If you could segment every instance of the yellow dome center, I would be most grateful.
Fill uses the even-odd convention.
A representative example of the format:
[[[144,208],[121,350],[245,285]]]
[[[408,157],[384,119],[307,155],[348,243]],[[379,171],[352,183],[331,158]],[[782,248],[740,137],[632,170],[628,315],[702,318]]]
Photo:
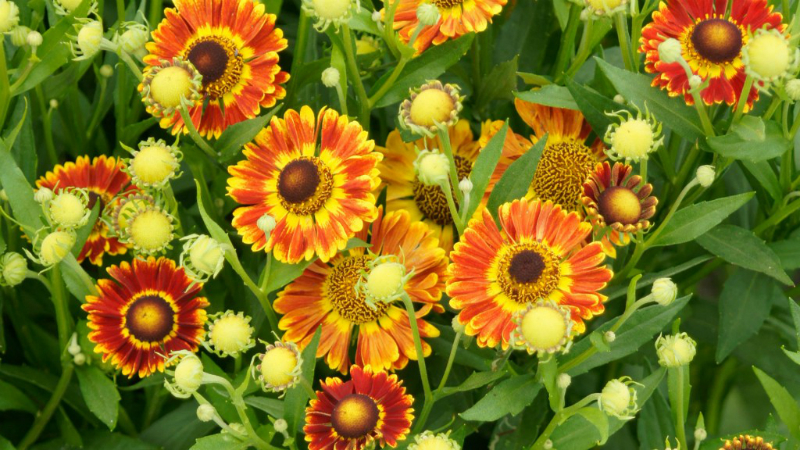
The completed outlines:
[[[331,423],[334,430],[340,435],[345,438],[352,439],[356,439],[364,437],[374,430],[379,420],[379,410],[375,402],[369,396],[361,394],[350,394],[341,399],[334,408],[331,415]]]
[[[200,359],[193,355],[183,357],[176,367],[174,375],[175,381],[180,388],[186,392],[194,392],[202,385],[203,365]]]
[[[414,124],[424,127],[433,127],[437,123],[443,123],[449,120],[451,113],[455,106],[452,97],[445,92],[439,89],[432,88],[420,91],[412,102],[410,112],[410,117]]]
[[[631,225],[638,222],[641,212],[641,202],[637,195],[627,187],[613,186],[602,192],[599,197],[598,206],[599,211],[607,224],[618,223],[625,225]]]
[[[620,6],[624,2],[621,0],[588,0],[589,5],[594,11],[603,12],[607,12],[612,10]]]
[[[58,0],[58,2],[66,11],[71,13],[72,12],[82,3],[81,0]]]
[[[245,348],[249,343],[252,336],[252,330],[247,320],[243,316],[231,314],[222,317],[215,322],[210,332],[210,340],[216,350],[223,353],[232,354],[236,354]]]
[[[69,192],[63,192],[54,198],[50,204],[50,213],[51,217],[54,221],[62,226],[71,228],[79,225],[85,216],[86,211],[86,207],[83,200],[76,194]]]
[[[76,238],[74,234],[64,231],[55,231],[46,236],[42,242],[40,252],[40,256],[45,265],[52,265],[61,261],[70,251],[75,244]]]
[[[613,148],[622,158],[637,159],[645,156],[650,152],[653,147],[654,139],[654,134],[650,125],[647,121],[640,119],[631,119],[620,124],[613,137],[611,144]]]
[[[329,20],[333,20],[341,18],[347,13],[351,6],[351,0],[313,0],[314,12],[322,19]]]
[[[406,272],[405,268],[402,264],[395,262],[387,262],[374,267],[369,273],[367,277],[367,287],[370,294],[378,298],[388,298],[396,294],[403,289],[403,278]]]
[[[297,365],[297,358],[294,352],[289,349],[278,346],[266,352],[261,362],[261,373],[265,381],[273,386],[282,386],[290,383],[294,376],[291,374],[295,369]]]
[[[789,67],[790,63],[790,49],[787,41],[780,36],[772,33],[757,34],[748,44],[747,51],[749,61],[748,63],[751,70],[763,78],[774,78],[783,75]]]
[[[385,312],[389,307],[387,303],[378,302],[374,304],[375,310],[367,305],[363,294],[357,292],[355,288],[356,284],[361,277],[361,271],[367,268],[371,257],[365,256],[352,256],[346,258],[332,268],[324,284],[323,289],[326,293],[326,298],[330,299],[334,310],[345,319],[356,324],[362,324],[374,321],[384,316]]]
[[[137,211],[146,209],[151,203],[139,198],[126,200],[119,209],[117,213],[116,219],[119,231],[122,232],[127,232],[129,218],[131,218]]]
[[[137,247],[149,252],[161,250],[173,239],[172,224],[169,216],[163,212],[158,210],[147,210],[133,217],[130,224],[130,238]]]
[[[521,333],[527,343],[533,348],[541,350],[553,349],[559,346],[566,336],[568,329],[566,319],[563,313],[552,307],[548,306],[536,306],[526,313],[522,319],[520,325]]]
[[[178,165],[177,159],[169,147],[158,145],[142,147],[132,159],[130,164],[133,171],[137,178],[147,185],[153,185],[161,183],[173,176]]]
[[[163,68],[156,73],[153,78],[150,85],[150,92],[153,99],[165,108],[176,108],[180,106],[181,97],[189,98],[192,90],[192,74],[184,68],[175,66],[171,66]]]

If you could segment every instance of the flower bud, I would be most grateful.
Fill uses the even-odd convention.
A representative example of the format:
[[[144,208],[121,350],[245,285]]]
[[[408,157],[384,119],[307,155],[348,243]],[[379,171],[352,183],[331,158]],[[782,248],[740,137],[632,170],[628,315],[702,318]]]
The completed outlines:
[[[352,15],[352,10],[360,7],[357,0],[302,0],[302,9],[310,16],[316,18],[316,22],[313,26],[320,32],[324,32],[332,23],[337,31],[341,25],[347,23]]]
[[[616,94],[613,99],[614,102],[621,104],[625,104],[626,102],[625,98],[621,95],[620,94]]]
[[[598,402],[600,409],[610,416],[623,420],[628,420],[633,418],[638,408],[636,391],[631,387],[632,381],[629,377],[621,377],[623,378],[610,380],[603,389],[600,395]]]
[[[28,33],[26,39],[26,43],[32,47],[37,47],[41,45],[43,41],[43,36],[37,31],[33,30]]]
[[[557,381],[557,386],[561,389],[567,389],[571,384],[571,376],[566,373],[563,373],[559,374],[556,381]]]
[[[197,415],[198,419],[202,422],[208,422],[214,420],[216,415],[216,411],[214,407],[210,404],[200,404],[197,409]]]
[[[14,28],[11,31],[7,32],[10,36],[12,45],[16,47],[21,47],[27,44],[27,37],[31,29],[23,25],[19,25]]]
[[[694,436],[696,441],[701,442],[707,439],[707,431],[703,428],[696,428],[694,432]]]
[[[515,314],[514,319],[517,327],[512,331],[511,338],[514,346],[524,348],[529,354],[538,353],[554,353],[564,348],[572,338],[572,332],[573,322],[568,308],[553,303],[539,302]]]
[[[552,450],[554,446],[554,445],[552,441],[553,440],[547,439],[543,445],[544,450]]]
[[[467,194],[471,193],[471,192],[473,188],[473,184],[469,178],[465,176],[459,183],[459,190],[466,195]]]
[[[377,8],[372,14],[371,17],[373,21],[379,24],[381,24],[383,21],[381,13]]]
[[[441,15],[438,8],[435,4],[431,3],[423,2],[417,8],[416,13],[420,26],[432,26],[436,24],[440,19]]]
[[[81,366],[85,364],[87,359],[85,354],[81,353],[79,353],[73,356],[73,363],[76,365]]]
[[[99,74],[103,77],[108,78],[112,77],[114,74],[114,69],[111,65],[105,64],[101,66],[99,70]]]
[[[141,60],[147,53],[145,46],[149,38],[149,31],[146,26],[139,24],[129,25],[126,31],[116,37],[116,41],[126,53],[134,55]]]
[[[142,95],[142,100],[145,104],[147,111],[155,117],[171,117],[180,108],[182,99],[191,103],[199,102],[203,97],[202,92],[202,76],[191,62],[176,57],[169,61],[163,61],[161,66],[150,66],[145,70],[142,82],[138,88]]]
[[[331,88],[335,87],[339,84],[340,80],[340,74],[338,70],[333,67],[329,67],[323,71],[321,78],[323,83],[326,87]]]
[[[693,359],[696,353],[696,342],[684,332],[675,335],[659,336],[656,342],[656,350],[659,360],[659,365],[671,368],[685,366],[689,364]]]
[[[44,187],[38,189],[34,195],[35,201],[41,204],[43,204],[52,200],[54,196],[53,191],[48,188]]]
[[[703,81],[698,75],[693,74],[689,79],[689,85],[692,90],[699,88]]]
[[[760,29],[755,32],[742,49],[742,61],[745,66],[745,73],[758,80],[769,83],[790,75],[794,72],[797,64],[798,50],[789,40],[786,36],[777,29]]]
[[[715,167],[712,165],[705,165],[698,167],[696,174],[697,180],[702,187],[707,188],[714,182],[716,176]]]
[[[677,285],[669,278],[658,278],[653,284],[651,294],[656,302],[657,303],[662,306],[668,306],[676,299],[678,291]]]
[[[603,336],[605,341],[608,343],[610,343],[614,342],[616,338],[616,334],[612,331],[611,332],[610,330],[605,332]]]
[[[436,434],[431,431],[426,431],[416,436],[413,444],[408,445],[408,450],[461,450],[462,447],[454,440],[449,437],[449,432]]]
[[[195,354],[189,354],[181,358],[174,372],[174,386],[187,396],[193,394],[202,385],[204,369],[202,361]]]
[[[295,343],[288,342],[277,342],[273,345],[268,345],[264,353],[257,355],[259,362],[252,374],[259,382],[264,391],[281,392],[295,385],[302,374],[302,357]]]
[[[103,26],[101,22],[96,20],[94,21],[90,21],[80,28],[77,37],[77,49],[74,60],[84,60],[95,56],[102,48],[102,43],[104,38],[103,33]]]
[[[620,123],[612,122],[607,129],[603,139],[610,147],[607,151],[608,155],[614,159],[621,159],[638,162],[643,159],[647,159],[649,154],[658,148],[663,140],[661,133],[662,125],[653,118],[647,110],[643,113],[639,110],[636,116],[626,110],[608,113],[607,116],[619,118]]]
[[[193,235],[183,238],[188,240],[184,247],[184,252],[181,256],[181,264],[185,269],[189,266],[192,278],[199,279],[206,279],[209,277],[215,277],[221,270],[224,265],[225,257],[225,246],[209,236],[205,235]],[[188,264],[184,265],[184,256],[188,254]],[[193,277],[194,272],[199,277]]]
[[[423,150],[419,154],[413,164],[418,178],[422,184],[427,185],[448,186],[445,188],[449,189],[448,183],[450,170],[450,164],[447,157],[437,151]]]
[[[7,287],[14,287],[22,283],[26,278],[28,269],[27,266],[27,261],[21,254],[13,252],[6,252],[0,259],[0,286]]]
[[[125,232],[126,239],[134,248],[138,254],[149,255],[155,254],[170,248],[170,244],[174,237],[173,217],[168,212],[157,206],[148,206],[134,211],[127,222],[128,226]]]
[[[276,226],[277,222],[273,216],[269,214],[263,214],[257,221],[257,226],[261,231],[265,233],[266,239],[268,240],[272,231]]]
[[[86,191],[79,189],[76,189],[67,191],[63,190],[58,194],[49,202],[48,207],[49,216],[51,220],[60,226],[69,229],[73,229],[78,228],[86,224],[91,213],[87,206],[89,201],[89,197]]]
[[[668,38],[658,45],[658,49],[659,59],[663,62],[668,63],[673,63],[681,61],[683,59],[682,54],[682,50],[680,42],[674,38]]]
[[[59,262],[70,252],[76,241],[76,235],[69,231],[57,230],[47,235],[42,241],[39,253],[40,262],[44,265],[49,267]]]
[[[458,121],[458,115],[463,107],[458,86],[442,83],[438,81],[433,81],[422,85],[419,89],[410,91],[410,97],[402,102],[400,106],[398,119],[400,126],[417,134],[433,137],[438,131],[439,127],[451,127]]]
[[[800,100],[800,79],[791,79],[785,83],[785,90],[787,94],[791,100],[796,101]]]
[[[286,420],[282,419],[277,419],[274,423],[274,427],[275,431],[279,433],[283,433],[287,431],[288,429],[288,424]]]
[[[5,0],[0,0],[0,33],[5,33],[10,31],[16,27],[19,21],[19,8],[13,1]]]
[[[59,103],[57,99],[51,99],[49,103],[50,108],[53,109],[57,109],[59,105]]]
[[[454,316],[451,322],[451,325],[453,329],[456,333],[462,333],[462,335],[465,331],[465,325],[464,325],[459,321],[458,316]]]

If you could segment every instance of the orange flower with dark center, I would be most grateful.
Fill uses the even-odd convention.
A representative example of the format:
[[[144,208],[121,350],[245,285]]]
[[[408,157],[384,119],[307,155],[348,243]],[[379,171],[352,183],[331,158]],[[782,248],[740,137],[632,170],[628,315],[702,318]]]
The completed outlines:
[[[418,359],[411,332],[408,314],[402,305],[380,302],[368,305],[364,294],[355,288],[376,257],[391,258],[403,265],[407,274],[412,274],[403,287],[413,302],[422,306],[415,314],[421,337],[436,337],[440,333],[435,327],[421,319],[432,310],[443,312],[443,307],[439,303],[444,288],[447,259],[432,231],[423,222],[413,222],[406,211],[395,211],[384,215],[381,208],[378,217],[372,224],[369,251],[361,247],[352,249],[347,253],[338,255],[326,263],[318,260],[281,292],[274,303],[275,310],[283,316],[278,326],[286,332],[282,338],[304,347],[309,343],[318,327],[322,326],[322,334],[316,357],[324,357],[331,368],[345,373],[350,365],[350,350],[353,334],[357,332],[355,357],[356,364],[387,370],[404,368],[410,359]],[[430,346],[422,341],[424,357],[430,354]],[[368,236],[365,230],[356,236],[366,241]]]
[[[247,0],[175,0],[175,8],[166,9],[164,19],[152,34],[154,41],[147,44],[149,54],[143,59],[151,68],[177,57],[190,61],[202,76],[202,91],[206,100],[190,108],[189,113],[199,133],[204,136],[217,137],[230,125],[257,116],[261,109],[274,106],[278,100],[285,97],[286,92],[282,85],[288,81],[289,75],[280,69],[278,53],[286,48],[288,44],[281,30],[275,27],[276,15],[266,13],[264,4]],[[160,119],[162,128],[172,127],[173,134],[186,129],[179,113]]]
[[[310,450],[334,449],[339,450],[362,450],[378,443],[382,449],[384,446],[396,447],[398,441],[404,440],[409,432],[413,418],[413,397],[407,394],[397,376],[374,370],[369,366],[361,367],[354,365],[351,369],[351,380],[344,382],[338,378],[329,378],[320,382],[322,390],[317,392],[317,398],[312,400],[306,410],[306,422],[303,431]]]
[[[514,314],[526,308],[528,304],[540,300],[551,301],[571,309],[576,332],[581,333],[585,330],[585,320],[603,312],[606,297],[599,292],[612,277],[612,272],[602,264],[605,257],[600,243],[584,244],[591,231],[591,224],[582,221],[577,213],[568,213],[552,203],[521,199],[501,206],[498,211],[500,230],[487,210],[483,210],[481,217],[472,219],[466,231],[452,253],[447,288],[451,306],[459,310],[458,321],[464,325],[468,335],[476,335],[479,346],[508,348],[510,336],[516,325],[513,319]]]
[[[234,211],[233,225],[243,237],[244,243],[251,244],[254,251],[271,250],[278,261],[293,263],[310,259],[317,255],[323,263],[334,257],[357,232],[376,217],[375,196],[371,193],[379,184],[377,165],[383,155],[373,151],[374,144],[358,123],[350,121],[333,110],[323,108],[316,118],[310,108],[304,106],[299,113],[293,110],[287,111],[284,119],[273,118],[269,126],[260,132],[252,143],[246,145],[243,153],[247,159],[229,168],[228,191],[230,196],[243,206]],[[275,227],[268,235],[258,227],[258,219],[269,214],[275,221]]]
[[[648,72],[657,74],[652,84],[668,91],[670,96],[683,95],[686,103],[690,105],[694,104],[686,71],[679,62],[666,63],[660,60],[658,49],[660,44],[670,37],[676,39],[681,43],[682,55],[695,75],[708,82],[708,86],[702,90],[700,94],[705,104],[710,105],[723,102],[729,105],[736,104],[742,92],[746,77],[742,60],[742,49],[749,39],[749,34],[759,29],[784,29],[781,14],[772,11],[766,0],[737,0],[729,3],[725,0],[670,0],[660,3],[659,10],[652,14],[653,21],[642,29],[640,52],[646,55],[645,68]],[[758,97],[758,90],[755,83],[747,95],[744,111],[749,111]]]
[[[90,161],[88,156],[81,156],[74,162],[68,162],[63,165],[57,165],[52,171],[48,172],[36,182],[37,188],[46,188],[56,191],[69,188],[82,188],[87,189],[89,196],[88,208],[92,209],[100,201],[99,211],[101,215],[107,205],[111,204],[115,196],[122,191],[132,191],[137,189],[130,185],[131,178],[123,171],[124,166],[122,161],[102,155]],[[98,266],[102,265],[102,258],[104,254],[115,255],[127,253],[127,246],[116,239],[110,236],[108,227],[102,220],[97,220],[78,257],[78,263],[88,258],[91,263]]]
[[[164,355],[181,350],[196,351],[204,333],[204,325],[207,319],[205,308],[210,305],[205,298],[196,296],[202,288],[202,284],[193,282],[171,259],[150,257],[146,261],[135,259],[132,264],[126,262],[107,268],[112,279],[102,279],[97,282],[98,296],[86,296],[86,303],[82,307],[88,314],[90,332],[89,339],[96,344],[94,352],[103,354],[103,361],[111,360],[112,365],[122,370],[122,374],[131,377],[135,374],[143,378],[157,372],[163,372],[165,367]]]

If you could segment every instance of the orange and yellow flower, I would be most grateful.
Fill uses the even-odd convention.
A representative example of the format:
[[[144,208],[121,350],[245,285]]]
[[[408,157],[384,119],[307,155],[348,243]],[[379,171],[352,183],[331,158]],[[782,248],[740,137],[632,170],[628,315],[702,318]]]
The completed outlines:
[[[421,337],[437,337],[440,333],[434,326],[421,319],[431,311],[444,312],[443,306],[439,304],[445,284],[447,259],[432,231],[422,222],[413,221],[406,211],[391,212],[386,215],[379,208],[379,215],[372,225],[369,252],[360,247],[352,249],[346,254],[341,254],[327,263],[318,260],[279,294],[274,304],[275,311],[285,316],[279,322],[279,328],[286,331],[283,340],[295,342],[304,347],[309,343],[318,327],[323,327],[317,357],[326,356],[326,361],[331,368],[346,373],[350,365],[350,345],[353,333],[357,328],[356,364],[387,370],[404,368],[410,359],[418,359],[406,310],[401,305],[379,302],[368,306],[364,293],[356,290],[356,286],[373,259],[391,257],[405,267],[405,272],[411,275],[404,285],[404,290],[413,302],[422,306],[415,314]],[[423,341],[423,356],[428,356],[432,348]],[[366,240],[367,234],[365,230],[358,236]]]
[[[551,201],[568,211],[580,212],[583,183],[595,167],[596,163],[605,159],[603,142],[598,139],[589,147],[584,143],[591,131],[591,127],[579,111],[540,105],[516,99],[515,104],[519,115],[534,131],[531,141],[535,143],[547,133],[547,141],[539,162],[527,198]]]
[[[418,180],[414,168],[414,162],[417,156],[415,149],[434,148],[442,149],[439,137],[424,138],[414,142],[404,142],[399,131],[394,130],[387,136],[386,147],[376,147],[376,150],[384,155],[383,161],[378,165],[382,183],[381,189],[385,186],[387,190],[386,203],[387,211],[406,210],[414,221],[424,221],[435,234],[444,250],[448,252],[452,249],[455,238],[455,229],[444,191],[438,186],[426,186]],[[479,153],[502,125],[502,121],[487,121],[482,127],[482,133],[478,141],[475,140],[468,121],[461,120],[448,130],[459,179],[469,176]],[[482,201],[485,202],[494,186],[510,163],[530,147],[526,139],[509,132],[501,157],[496,169],[491,178]]]
[[[48,172],[36,182],[37,188],[46,188],[56,191],[68,188],[86,188],[89,194],[89,202],[87,206],[91,210],[99,200],[100,202],[99,212],[102,214],[106,206],[112,203],[115,196],[123,190],[129,191],[136,189],[129,184],[131,179],[123,170],[124,166],[123,161],[103,155],[92,159],[91,164],[88,156],[79,156],[75,162],[68,162],[63,165],[57,165],[52,171]],[[102,258],[104,254],[115,255],[126,253],[128,247],[114,237],[109,236],[108,226],[99,219],[95,224],[78,257],[79,263],[88,258],[93,265],[102,265]]]
[[[681,44],[681,54],[693,73],[709,84],[700,93],[705,104],[710,105],[723,102],[729,105],[736,104],[742,92],[746,77],[742,60],[742,49],[747,42],[750,34],[761,28],[784,30],[781,13],[773,12],[766,0],[740,0],[729,2],[725,0],[671,0],[660,3],[659,10],[652,14],[653,21],[642,29],[640,52],[646,55],[645,68],[648,72],[657,74],[651,85],[667,90],[670,96],[683,95],[686,103],[690,105],[694,104],[686,71],[679,61],[667,63],[660,60],[658,46],[668,38],[677,39]],[[755,83],[748,93],[744,110],[748,111],[759,96]]]
[[[94,351],[103,354],[103,361],[111,360],[113,365],[122,370],[122,374],[131,377],[135,374],[143,378],[165,368],[165,355],[181,350],[196,351],[204,333],[204,327],[207,317],[205,309],[209,304],[204,297],[196,297],[202,287],[202,283],[195,283],[171,259],[150,257],[146,261],[137,259],[130,264],[126,262],[107,268],[112,279],[100,279],[97,284],[98,296],[86,296],[86,303],[81,307],[88,312],[89,339],[96,344]]]
[[[414,42],[414,48],[420,53],[432,45],[439,45],[450,39],[454,39],[466,34],[485,31],[494,16],[499,15],[508,0],[433,0],[429,1],[438,8],[440,18],[434,25],[423,27]],[[396,8],[394,19],[394,29],[398,31],[401,39],[404,43],[408,43],[419,25],[419,20],[417,16],[417,8],[430,0],[394,0],[399,2]]]
[[[275,27],[276,15],[266,13],[263,3],[246,0],[174,0],[175,8],[165,9],[165,18],[152,34],[154,41],[146,44],[149,54],[143,59],[151,68],[177,57],[190,61],[202,76],[202,91],[207,102],[201,102],[190,108],[189,113],[201,136],[218,137],[228,126],[257,116],[262,108],[272,107],[280,99],[285,97],[286,92],[282,84],[288,81],[289,75],[280,69],[278,52],[285,49],[288,44],[281,30]],[[172,127],[172,132],[188,132],[179,113],[161,119],[160,125],[165,128]]]
[[[260,132],[253,142],[245,145],[244,154],[247,159],[229,168],[228,191],[230,196],[243,206],[234,211],[233,225],[243,237],[244,244],[252,244],[253,251],[271,250],[278,261],[292,263],[312,259],[316,254],[323,263],[329,260],[340,250],[344,249],[347,241],[378,215],[373,192],[379,184],[377,165],[383,155],[373,151],[375,142],[367,139],[367,134],[357,122],[352,122],[332,109],[322,109],[317,118],[309,107],[303,107],[300,112],[289,110],[283,119],[273,118],[269,126]],[[258,219],[268,214],[275,220],[275,227],[268,235],[258,227]]]
[[[598,164],[584,185],[584,194],[582,200],[587,217],[599,232],[607,254],[613,257],[617,256],[613,245],[622,246],[629,244],[634,233],[647,230],[651,225],[650,219],[655,213],[658,199],[650,196],[653,189],[652,185],[644,182],[640,176],[632,175],[633,167],[622,163],[616,163],[612,166],[607,161]]]
[[[612,272],[602,264],[606,257],[600,243],[584,244],[592,229],[591,223],[582,222],[577,212],[568,213],[553,203],[521,199],[502,205],[499,209],[500,230],[488,211],[484,210],[481,217],[473,219],[451,255],[447,293],[451,298],[450,305],[459,310],[458,321],[465,326],[467,335],[477,335],[479,346],[508,348],[510,336],[516,325],[513,319],[514,314],[526,308],[528,304],[540,300],[548,300],[570,308],[577,333],[585,331],[585,320],[603,312],[605,296],[598,293],[612,277]]]
[[[328,378],[320,383],[322,391],[316,391],[316,399],[311,400],[306,410],[306,422],[303,431],[310,450],[361,450],[379,444],[381,448],[387,446],[396,447],[398,441],[405,440],[413,420],[413,396],[407,393],[396,375],[374,370],[369,366],[361,367],[354,365],[351,369],[351,380],[343,381],[339,378]]]

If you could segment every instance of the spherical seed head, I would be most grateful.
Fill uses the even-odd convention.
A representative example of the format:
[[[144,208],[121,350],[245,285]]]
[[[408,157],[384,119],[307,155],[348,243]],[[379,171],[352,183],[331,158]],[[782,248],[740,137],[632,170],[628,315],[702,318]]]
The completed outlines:
[[[746,73],[761,81],[774,81],[788,74],[794,62],[796,50],[779,30],[758,30],[743,48],[742,53]]]
[[[404,291],[406,271],[405,266],[397,262],[385,262],[372,267],[367,275],[367,280],[366,285],[369,295],[378,299],[387,299],[392,298]]]
[[[294,384],[297,380],[299,375],[301,360],[299,356],[299,352],[294,344],[284,343],[279,342],[274,345],[268,346],[264,354],[260,355],[261,361],[256,369],[260,375],[263,390],[268,390],[281,391]]]
[[[174,381],[176,386],[182,391],[187,394],[195,393],[202,384],[204,370],[202,361],[195,354],[188,354],[182,358],[176,367],[174,373]]]
[[[216,414],[216,410],[212,405],[208,404],[200,404],[197,409],[197,415],[198,419],[202,422],[208,422],[213,420]]]
[[[592,13],[599,16],[611,14],[622,9],[628,4],[628,0],[586,0],[586,5]]]
[[[323,71],[321,78],[324,85],[329,88],[332,88],[338,85],[340,81],[340,74],[338,70],[333,67],[329,67]]]
[[[659,337],[656,342],[656,349],[659,360],[659,364],[665,367],[679,367],[687,365],[692,361],[696,353],[696,342],[684,332],[679,334]]]
[[[698,168],[696,174],[697,180],[702,187],[706,188],[710,186],[714,182],[716,175],[715,167],[711,165],[704,165],[699,167]]]
[[[682,58],[682,48],[680,43],[677,39],[669,38],[660,43],[658,47],[659,58],[662,62],[669,63],[679,62]]]
[[[461,450],[461,446],[454,440],[449,437],[449,432],[436,434],[431,431],[426,431],[414,437],[416,441],[408,446],[408,450]]]
[[[521,317],[518,328],[520,334],[529,348],[538,351],[554,352],[561,348],[566,342],[571,332],[570,321],[569,317],[565,317],[565,311],[547,304],[538,304],[529,309]]]
[[[76,9],[79,7],[82,2],[81,0],[56,0],[57,2],[66,12],[71,13]]]
[[[209,326],[208,341],[216,353],[221,356],[236,356],[255,345],[253,337],[255,330],[250,324],[251,318],[240,312],[227,311],[220,316]]]
[[[623,158],[634,159],[638,159],[644,157],[652,150],[655,139],[655,135],[649,122],[643,119],[631,119],[623,122],[619,125],[611,141],[611,144],[615,152]]]
[[[221,269],[225,261],[224,249],[219,242],[207,235],[200,235],[194,241],[189,250],[189,258],[194,268],[202,273],[206,275],[216,275]]]
[[[97,21],[91,21],[84,25],[79,31],[77,37],[77,44],[80,51],[82,59],[86,59],[95,55],[100,51],[103,38],[103,27],[101,22]]]
[[[630,381],[625,378],[620,379],[613,379],[608,382],[602,391],[598,402],[601,409],[609,415],[621,419],[626,420],[632,418],[638,407],[636,403],[636,396],[635,392],[630,386]]]
[[[193,85],[193,78],[192,73],[182,67],[176,66],[171,66],[164,68],[154,75],[150,85],[150,92],[154,100],[162,105],[166,108],[176,108],[180,106],[181,97],[188,98],[191,96]]]
[[[57,230],[47,235],[43,240],[40,249],[40,258],[42,263],[47,266],[51,266],[59,262],[70,252],[76,241],[76,237],[74,233],[69,231]]]
[[[312,0],[315,12],[319,18],[326,20],[330,20],[332,21],[340,18],[348,12],[351,6],[351,0]]]
[[[678,289],[677,285],[669,278],[658,278],[653,284],[651,292],[652,296],[659,305],[666,306],[670,305],[677,297]]]
[[[454,125],[458,120],[458,115],[463,107],[462,102],[463,97],[459,96],[459,89],[457,85],[443,84],[437,80],[422,85],[419,89],[410,91],[410,97],[402,102],[399,109],[399,119],[400,126],[417,134],[433,137],[438,131],[439,127],[446,128]]]
[[[164,250],[172,240],[174,236],[173,231],[172,218],[169,214],[158,208],[151,208],[136,213],[129,222],[128,230],[127,234],[136,249],[147,254],[155,253]]]
[[[67,228],[75,228],[80,226],[86,222],[88,197],[84,195],[79,191],[62,191],[49,202],[49,209],[50,217],[57,225]]]
[[[12,1],[4,0],[0,0],[0,33],[5,33],[15,28],[19,21],[19,10],[16,4]]]
[[[43,41],[43,36],[37,31],[33,30],[28,33],[26,39],[26,43],[32,47],[37,47],[41,45]]]
[[[419,154],[417,158],[414,162],[414,167],[419,181],[425,185],[435,185],[439,186],[443,184],[447,184],[449,178],[450,164],[446,156],[436,151],[423,150]]]
[[[179,161],[180,154],[178,150],[172,146],[168,145],[161,140],[156,141],[152,139],[140,143],[139,148],[130,159],[128,170],[133,179],[134,183],[143,187],[159,187],[164,185],[171,179],[175,177],[180,166]]]
[[[13,252],[6,252],[0,259],[0,286],[9,287],[13,287],[18,285],[24,281],[27,275],[27,261],[21,254]]]
[[[450,95],[443,91],[438,89],[427,89],[420,92],[411,104],[410,117],[413,122],[424,127],[432,127],[439,123],[443,123],[447,121],[451,112],[455,106],[453,100]]]

